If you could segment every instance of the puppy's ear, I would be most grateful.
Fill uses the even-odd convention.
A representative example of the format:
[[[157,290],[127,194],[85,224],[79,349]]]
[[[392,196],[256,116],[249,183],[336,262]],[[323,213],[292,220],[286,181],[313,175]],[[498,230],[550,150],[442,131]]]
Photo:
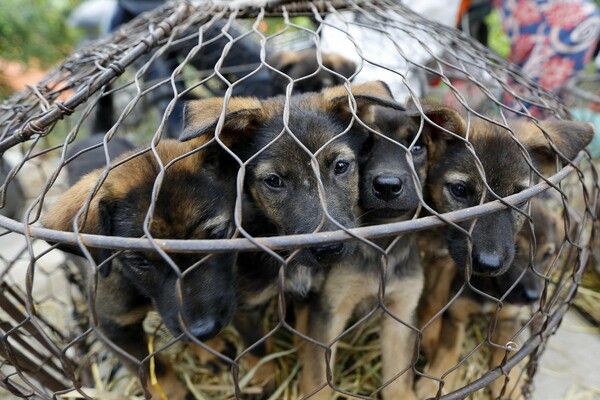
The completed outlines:
[[[520,142],[524,145],[539,164],[542,172],[546,175],[553,174],[556,170],[556,157],[557,153],[550,144],[551,140],[555,149],[560,153],[559,158],[565,160],[571,160],[590,143],[593,138],[595,132],[594,125],[590,123],[584,122],[553,120],[541,121],[540,125],[548,137],[546,137],[540,128],[532,122],[528,122],[518,129],[515,133]]]
[[[382,106],[405,111],[405,107],[394,101],[392,94],[388,86],[383,81],[374,81],[360,84],[356,84],[350,85],[350,91],[356,102],[356,114],[363,122],[368,124],[373,123],[375,111],[374,106]],[[321,98],[321,107],[327,112],[333,113],[345,120],[349,120],[352,116],[351,99],[345,86],[341,85],[322,90]]]
[[[344,57],[337,54],[322,54],[323,65],[332,70],[347,78],[351,77],[357,69],[356,63]],[[388,94],[391,96],[391,93]]]
[[[264,120],[266,115],[263,105],[260,100],[255,98],[243,97],[234,97],[229,100],[225,111],[223,127],[221,131],[220,139],[229,147],[238,138],[252,131]],[[224,107],[224,98],[211,98],[208,99],[188,101],[184,108],[184,127],[183,132],[179,139],[182,141],[186,141],[196,138],[202,138],[201,142],[204,143],[212,138],[220,118],[223,113]]]
[[[304,54],[309,57],[312,55],[306,52],[283,51],[282,52],[278,52],[272,55],[267,59],[267,63],[277,70],[288,75],[291,69],[292,70],[294,66],[303,61],[300,54],[306,53]],[[312,57],[315,58],[313,51]]]
[[[42,223],[47,228],[62,231],[72,232],[74,220],[81,209],[85,204],[98,177],[97,173],[91,173],[84,177],[60,197],[49,212],[43,218]],[[113,201],[107,189],[102,187],[90,203],[87,215],[82,215],[80,225],[80,232],[101,235],[111,235],[113,231],[111,212]],[[111,261],[106,261],[111,255],[111,250],[90,248],[90,252],[97,264],[102,264],[100,272],[104,277],[109,275],[111,267]],[[76,245],[61,244],[57,247],[62,250],[79,256],[83,256],[80,248]]]
[[[417,107],[411,97],[407,105],[407,110],[406,114],[416,119],[420,123],[420,119],[426,117],[426,125],[431,129],[428,129],[428,134],[431,135],[433,140],[444,140],[446,141],[455,139],[457,138],[444,130],[447,130],[460,137],[465,138],[467,131],[467,125],[464,119],[457,110],[443,105],[421,102],[422,113]]]
[[[420,125],[421,119],[425,118],[423,132],[423,137],[429,152],[429,160],[434,163],[437,158],[442,157],[445,153],[449,142],[461,138],[465,138],[467,133],[467,125],[465,121],[458,111],[452,108],[437,104],[432,104],[421,101],[421,110],[418,109],[415,103],[410,99],[407,105],[407,110],[406,114],[414,119],[416,123]]]

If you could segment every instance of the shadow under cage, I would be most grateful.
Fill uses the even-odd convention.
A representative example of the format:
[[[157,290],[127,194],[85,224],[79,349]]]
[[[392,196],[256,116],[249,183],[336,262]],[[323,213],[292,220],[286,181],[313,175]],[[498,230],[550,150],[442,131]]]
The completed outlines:
[[[595,134],[592,125],[575,121],[561,102],[521,74],[517,68],[458,31],[427,20],[394,1],[241,2],[171,3],[139,16],[108,37],[76,51],[34,88],[13,96],[1,106],[0,269],[1,386],[11,393],[24,398],[334,398],[520,398],[529,396],[539,356],[572,301],[594,241],[598,190],[597,173],[585,148]]]

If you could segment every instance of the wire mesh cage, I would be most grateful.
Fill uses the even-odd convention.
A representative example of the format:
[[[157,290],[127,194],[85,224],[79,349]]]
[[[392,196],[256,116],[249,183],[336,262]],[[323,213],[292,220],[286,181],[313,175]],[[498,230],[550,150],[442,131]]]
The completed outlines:
[[[13,395],[30,398],[330,398],[519,398],[528,396],[539,356],[574,297],[594,240],[598,192],[597,174],[584,147],[593,139],[593,126],[575,121],[559,100],[527,79],[513,66],[456,30],[428,21],[396,2],[343,0],[269,3],[174,2],[141,15],[108,37],[72,54],[39,85],[6,101],[1,108],[0,254],[1,386]],[[432,81],[442,82],[447,92],[430,90]]]

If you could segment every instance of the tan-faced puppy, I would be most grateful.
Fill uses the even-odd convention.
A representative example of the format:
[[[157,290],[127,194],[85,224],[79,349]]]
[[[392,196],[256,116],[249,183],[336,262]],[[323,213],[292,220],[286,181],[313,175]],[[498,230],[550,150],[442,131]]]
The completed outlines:
[[[508,120],[508,125],[520,144],[515,141],[507,129],[479,118],[471,118],[468,136],[469,146],[459,140],[451,141],[440,157],[432,163],[428,172],[427,187],[428,202],[436,212],[443,213],[473,206],[517,193],[539,182],[539,176],[533,172],[526,159],[530,158],[534,166],[545,175],[551,175],[556,169],[556,151],[560,152],[559,162],[571,161],[591,140],[594,133],[593,125],[574,121],[540,121],[541,129],[531,121]],[[515,238],[523,223],[525,217],[515,209],[509,208],[502,211],[457,224],[462,230],[448,224],[444,231],[449,253],[461,269],[470,264],[475,274],[499,275],[506,271],[513,259]],[[471,228],[472,252],[468,252],[468,232]],[[464,130],[467,126],[465,121],[460,128]],[[523,209],[525,202],[517,207]]]
[[[453,373],[445,376],[459,361],[465,338],[466,327],[471,316],[485,313],[494,314],[497,310],[498,302],[491,299],[502,300],[503,306],[496,316],[497,322],[491,338],[492,343],[502,346],[513,340],[522,328],[519,315],[523,306],[534,304],[540,299],[543,287],[543,281],[541,277],[556,254],[564,237],[563,225],[559,215],[548,208],[541,199],[532,199],[530,214],[534,222],[535,248],[532,268],[530,261],[531,232],[527,223],[517,235],[516,253],[511,266],[505,274],[493,277],[473,275],[465,289],[440,318],[441,326],[433,348],[424,348],[428,358],[426,374],[444,380],[443,392],[450,392],[456,388],[455,382],[457,374]],[[498,398],[502,393],[518,395],[520,368],[516,367],[510,371],[506,389],[504,379],[498,379],[490,385],[492,398]],[[417,392],[420,398],[434,397],[438,393],[439,381],[424,376],[417,383]],[[505,355],[504,347],[493,347],[489,362],[490,370],[501,365]],[[465,282],[465,277],[460,273],[448,277],[453,283],[451,293],[456,293]],[[474,291],[472,287],[491,297],[485,297]],[[439,307],[446,306],[446,302]]]
[[[423,283],[423,274],[419,257],[419,251],[414,235],[402,235],[398,237],[373,240],[373,245],[361,244],[351,259],[338,263],[326,272],[316,272],[324,277],[315,280],[303,312],[298,314],[306,320],[299,322],[307,336],[332,349],[329,366],[333,371],[337,339],[358,307],[364,309],[366,304],[373,309],[377,304],[381,281],[384,285],[383,305],[385,314],[382,319],[381,342],[383,366],[383,398],[388,399],[415,399],[412,389],[413,377],[412,368],[415,340],[414,318]],[[360,194],[361,224],[368,225],[395,222],[410,219],[417,212],[420,202],[419,194],[426,179],[429,152],[437,152],[436,146],[445,146],[444,142],[454,139],[428,123],[420,130],[420,117],[407,116],[404,112],[382,107],[377,107],[370,127],[379,133],[372,133],[363,150],[363,158],[360,164]],[[300,357],[303,365],[300,387],[303,394],[307,395],[319,390],[312,398],[325,399],[331,396],[331,388],[327,386],[327,363],[324,348],[305,343],[301,349]],[[453,110],[441,108],[430,111],[429,117],[448,129],[453,128],[457,121],[452,120]],[[436,116],[443,110],[448,117],[440,121]]]
[[[335,54],[331,54],[325,53],[321,54],[321,63],[323,67],[320,68],[315,48],[298,51],[286,51],[273,54],[268,60],[267,63],[280,72],[297,81],[293,87],[293,93],[318,92],[325,88],[343,84],[345,80],[351,77],[356,70],[356,64],[342,56]],[[291,82],[286,77],[279,73],[271,71],[272,80],[271,87],[273,94],[285,94],[287,85]],[[335,71],[334,73],[327,70]]]
[[[166,140],[156,145],[156,153],[165,169],[162,184],[155,187],[157,178],[161,172],[160,164],[149,150],[112,168],[95,194],[94,188],[104,170],[96,170],[83,177],[61,197],[43,220],[45,227],[72,232],[76,224],[79,232],[115,236],[136,238],[149,235],[159,239],[193,239],[226,238],[232,234],[232,216],[235,198],[235,173],[230,173],[233,169],[222,156],[220,147],[211,144],[199,152],[194,145]],[[207,258],[205,254],[169,254],[168,258],[152,251],[124,251],[114,253],[110,250],[89,249],[100,270],[98,275],[85,271],[88,278],[97,282],[96,290],[90,294],[90,302],[95,311],[98,327],[112,345],[120,349],[119,354],[127,366],[135,373],[139,374],[141,360],[147,366],[148,350],[142,323],[149,309],[153,308],[157,310],[166,326],[174,336],[204,341],[214,336],[230,322],[235,308],[234,272],[235,255],[231,254],[213,255]],[[171,398],[183,398],[186,394],[185,386],[178,382],[171,368],[166,361],[156,359],[156,371],[161,389]],[[153,190],[157,192],[146,231],[144,223],[154,197]],[[65,250],[78,253],[78,246],[61,246]],[[158,398],[160,390],[152,386],[149,391]],[[90,197],[89,208],[77,217]]]

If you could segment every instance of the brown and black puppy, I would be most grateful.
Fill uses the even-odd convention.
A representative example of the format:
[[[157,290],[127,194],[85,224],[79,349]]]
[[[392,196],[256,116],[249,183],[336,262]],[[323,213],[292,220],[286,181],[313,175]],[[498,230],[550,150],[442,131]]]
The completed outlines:
[[[347,89],[342,86],[327,89],[319,93],[309,93],[291,96],[287,105],[285,96],[264,100],[245,98],[233,98],[229,101],[218,138],[227,146],[232,143],[243,143],[237,156],[245,163],[243,229],[253,237],[309,233],[319,231],[337,230],[339,225],[349,228],[357,226],[358,184],[358,159],[361,148],[368,135],[363,131],[348,130],[355,123]],[[261,357],[265,352],[261,319],[263,306],[278,293],[277,278],[283,263],[272,255],[265,252],[239,254],[236,272],[239,310],[236,314],[236,326],[248,346],[261,343],[253,348],[251,356]],[[312,267],[324,268],[345,259],[354,252],[356,244],[349,242],[299,249],[285,265],[285,291],[290,295],[304,296],[312,284]],[[385,84],[377,81],[349,87],[356,102],[355,115],[365,122],[372,121],[373,104],[385,104],[391,97]],[[183,136],[183,140],[203,135],[207,129],[213,129],[219,121],[207,117],[208,109],[190,103],[187,110],[188,121],[203,121]],[[220,111],[224,109],[222,100],[215,98],[212,109]],[[284,125],[284,109],[289,108],[289,118]],[[282,258],[290,256],[290,252],[278,252]],[[389,106],[402,107],[394,102]]]
[[[539,122],[540,128],[531,121],[508,120],[508,126],[514,136],[505,128],[479,118],[471,118],[467,144],[458,140],[450,141],[438,163],[434,162],[428,172],[427,185],[428,204],[437,212],[443,213],[470,207],[518,193],[539,181],[539,175],[532,171],[527,160],[531,159],[533,166],[547,176],[556,171],[557,155],[560,162],[571,160],[590,142],[594,134],[593,124],[579,122],[550,120]],[[512,208],[481,217],[474,221],[466,221],[457,224],[459,228],[449,225],[443,230],[450,255],[461,269],[470,264],[475,274],[499,275],[506,271],[514,258],[515,238],[525,218],[521,212]],[[515,207],[522,211],[527,203],[523,203]],[[469,253],[469,235],[472,240],[472,251]],[[467,123],[463,121],[461,129],[466,130]]]
[[[83,177],[61,197],[44,219],[44,225],[49,228],[71,232],[77,226],[78,232],[123,237],[151,237],[161,239],[205,239],[230,237],[233,232],[232,216],[235,199],[235,166],[231,166],[218,145],[209,144],[199,152],[195,145],[166,140],[156,145],[156,155],[151,151],[141,152],[134,158],[126,159],[134,153],[128,154],[114,165],[97,190],[94,189],[104,170],[96,170]],[[148,350],[142,323],[149,309],[153,308],[157,310],[166,326],[174,336],[201,342],[212,337],[230,322],[235,308],[234,271],[235,258],[233,254],[206,255],[202,254],[169,254],[154,252],[131,251],[113,252],[109,250],[89,249],[100,274],[84,271],[92,283],[96,282],[89,294],[91,307],[95,310],[96,324],[111,345],[120,348],[118,352],[125,364],[136,374],[140,372],[141,361],[147,366]],[[170,398],[183,398],[186,394],[185,386],[178,382],[171,367],[164,360],[156,359],[156,372],[161,388],[151,387],[148,393],[158,396],[162,389]],[[78,246],[62,246],[64,250],[78,253]],[[90,198],[89,209],[85,204]]]
[[[446,278],[453,282],[451,293],[456,293],[464,285],[464,290],[440,318],[441,326],[435,341],[426,342],[434,348],[423,348],[428,360],[426,375],[444,380],[443,392],[451,392],[455,387],[456,373],[445,376],[459,361],[464,342],[466,328],[471,316],[478,314],[494,314],[497,322],[490,340],[499,347],[493,347],[489,363],[490,368],[499,367],[505,356],[504,346],[515,338],[522,328],[519,315],[523,306],[534,304],[540,299],[543,288],[543,276],[549,264],[556,255],[564,236],[563,224],[559,214],[553,211],[544,204],[543,200],[532,199],[530,214],[534,223],[535,246],[532,265],[530,259],[530,248],[533,244],[528,224],[521,229],[517,236],[515,257],[509,270],[503,275],[492,277],[473,275],[466,286],[465,277],[459,272]],[[417,383],[417,392],[420,398],[434,397],[438,392],[440,381],[423,376]],[[511,369],[504,393],[517,395],[521,369],[516,367]],[[506,380],[498,379],[490,385],[492,398],[500,398]],[[498,312],[499,300],[503,302],[503,308]],[[444,307],[451,298],[446,301],[439,306]],[[441,308],[430,313],[437,314]],[[485,294],[486,298],[475,290]]]
[[[224,100],[220,98],[189,102],[186,109],[187,129],[181,137],[183,141],[199,138],[212,131],[223,121],[217,138],[227,147],[235,143],[237,147],[235,154],[245,166],[244,186],[246,210],[249,218],[241,224],[252,236],[303,234],[319,231],[337,230],[339,226],[356,227],[356,208],[358,200],[358,154],[367,136],[362,132],[347,131],[354,120],[349,103],[348,90],[343,86],[326,89],[321,93],[306,93],[290,97],[288,105],[284,95],[263,100],[252,98],[231,98],[228,102],[222,121],[219,115],[224,108]],[[330,264],[351,254],[356,246],[351,242],[300,249],[294,257],[296,263],[309,267],[315,267]],[[389,90],[381,81],[350,86],[357,103],[356,115],[362,119],[371,118],[372,103],[386,101],[378,98],[389,96]],[[289,112],[286,122],[284,115],[286,107]]]
[[[402,235],[398,237],[373,240],[371,245],[361,243],[352,259],[338,263],[326,272],[316,272],[323,278],[315,280],[298,322],[309,337],[332,349],[329,368],[334,369],[336,343],[354,312],[366,305],[372,309],[378,304],[381,282],[384,286],[382,304],[385,314],[382,320],[381,339],[383,370],[383,383],[388,385],[382,391],[384,399],[414,399],[412,366],[415,343],[415,311],[423,285],[423,273],[419,257],[419,251],[414,235]],[[411,219],[418,211],[422,188],[426,178],[429,154],[437,152],[436,146],[445,146],[444,142],[454,139],[432,125],[426,124],[420,130],[420,117],[407,116],[404,112],[377,106],[370,128],[375,129],[363,150],[364,157],[360,164],[360,196],[361,224],[368,225],[396,222]],[[305,343],[301,349],[300,356],[303,366],[300,388],[304,396],[316,392],[311,398],[326,399],[333,393],[327,383],[327,365],[325,348]],[[452,110],[441,108],[429,110],[429,118],[447,129],[452,129],[461,117]],[[444,119],[437,118],[443,113]]]
[[[282,73],[297,81],[294,82],[293,91],[295,93],[318,92],[325,88],[343,84],[345,80],[350,78],[356,70],[356,64],[342,56],[335,54],[331,54],[325,53],[321,54],[321,63],[323,67],[320,67],[317,57],[317,53],[315,49],[308,49],[299,51],[286,51],[273,54],[268,60],[268,64],[281,73],[271,71],[272,80],[271,87],[273,94],[285,94],[287,85],[291,82]],[[327,70],[335,71],[334,73]]]

